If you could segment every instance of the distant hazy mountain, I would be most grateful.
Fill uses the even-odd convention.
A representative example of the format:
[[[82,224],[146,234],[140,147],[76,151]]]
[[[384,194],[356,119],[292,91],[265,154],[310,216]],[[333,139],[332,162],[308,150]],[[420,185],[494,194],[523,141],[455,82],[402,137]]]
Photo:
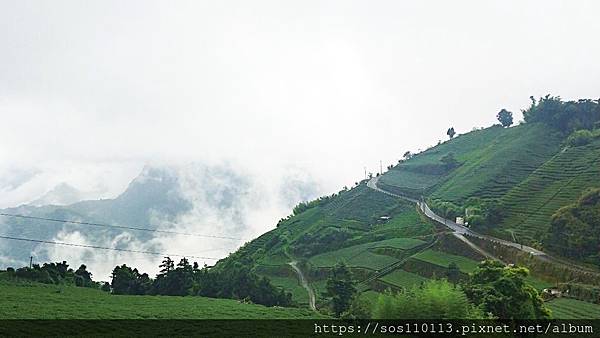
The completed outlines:
[[[202,193],[201,201],[209,208],[220,208],[233,217],[242,213],[235,199],[243,195],[248,186],[244,178],[225,168],[212,168],[199,165],[189,167],[184,170],[166,167],[145,167],[139,175],[129,185],[124,192],[114,199],[90,200],[69,204],[69,201],[77,200],[82,195],[78,190],[66,184],[61,184],[39,199],[30,204],[0,210],[5,213],[29,215],[39,217],[83,221],[148,228],[156,228],[163,221],[173,221],[179,216],[189,212],[197,201],[193,193]],[[51,240],[61,231],[80,231],[93,240],[111,239],[123,231],[109,228],[84,226],[46,221],[6,217],[0,217],[0,235],[38,239]],[[2,240],[0,244],[0,265],[5,265],[12,261],[27,262],[31,251],[40,244]],[[131,232],[137,240],[147,241],[153,237],[154,232]],[[37,257],[38,261],[42,261],[44,257]]]
[[[80,201],[84,199],[84,194],[80,191],[68,184],[63,182],[52,189],[37,199],[27,204],[34,206],[53,205],[67,205],[75,203]]]

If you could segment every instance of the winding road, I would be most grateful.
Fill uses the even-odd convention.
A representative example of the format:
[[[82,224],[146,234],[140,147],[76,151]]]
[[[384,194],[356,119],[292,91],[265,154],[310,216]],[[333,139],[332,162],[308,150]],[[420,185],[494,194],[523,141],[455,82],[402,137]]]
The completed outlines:
[[[309,306],[311,310],[316,311],[316,299],[314,291],[310,286],[307,281],[307,280],[302,272],[297,265],[297,261],[293,261],[288,263],[296,273],[303,288],[307,290],[309,298]]]
[[[451,229],[456,237],[464,242],[476,251],[489,258],[499,260],[469,240],[467,237],[472,237],[481,239],[506,246],[512,247],[536,257],[543,261],[545,261],[565,267],[568,269],[594,275],[600,282],[600,272],[550,255],[542,251],[523,244],[517,243],[487,235],[481,234],[451,220],[446,219],[434,213],[424,201],[420,201],[409,197],[397,194],[381,189],[377,184],[380,177],[373,177],[367,183],[367,187],[391,196],[415,203],[423,213],[427,217],[437,222],[442,224]]]
[[[374,177],[367,182],[367,187],[394,197],[406,200],[417,204],[417,205],[424,215],[433,220],[444,225],[454,231],[455,236],[464,241],[472,247],[478,247],[466,239],[465,236],[469,236],[500,244],[505,246],[509,246],[528,253],[535,256],[541,256],[548,257],[547,254],[537,249],[521,244],[478,233],[465,226],[448,219],[446,219],[434,213],[424,201],[420,201],[412,198],[390,192],[382,189],[378,187],[377,183],[380,177]],[[484,253],[479,247],[479,252]]]

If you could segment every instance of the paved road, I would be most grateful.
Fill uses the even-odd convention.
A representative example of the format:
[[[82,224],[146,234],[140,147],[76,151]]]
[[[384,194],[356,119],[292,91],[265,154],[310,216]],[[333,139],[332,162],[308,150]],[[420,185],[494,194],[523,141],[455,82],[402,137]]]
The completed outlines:
[[[458,224],[451,220],[446,219],[434,213],[425,202],[401,195],[390,192],[379,188],[377,184],[379,177],[374,177],[367,182],[367,187],[379,191],[388,195],[406,200],[417,204],[421,211],[429,218],[442,224],[443,224],[452,230],[457,234],[464,236],[471,236],[507,246],[513,247],[535,256],[547,256],[544,252],[528,246],[517,243],[478,233],[465,226]]]
[[[299,280],[303,288],[307,290],[309,298],[309,304],[310,308],[314,311],[316,311],[316,304],[315,295],[313,290],[309,285],[305,277],[302,272],[298,267],[297,265],[297,261],[293,261],[288,263],[293,269],[295,271],[299,278]]]

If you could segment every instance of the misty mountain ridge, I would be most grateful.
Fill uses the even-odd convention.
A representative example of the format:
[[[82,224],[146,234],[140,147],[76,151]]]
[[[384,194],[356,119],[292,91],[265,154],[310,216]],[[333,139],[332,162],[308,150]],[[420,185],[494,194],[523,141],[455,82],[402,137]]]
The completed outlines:
[[[31,203],[17,207],[2,209],[3,213],[25,215],[39,217],[110,224],[152,229],[157,228],[168,230],[173,227],[169,222],[177,222],[179,218],[195,210],[196,214],[206,209],[213,213],[224,213],[230,219],[244,224],[240,199],[247,195],[250,184],[246,178],[225,167],[211,167],[198,164],[182,167],[156,166],[146,166],[136,178],[132,180],[123,193],[113,199],[87,200],[60,206],[70,200],[75,200],[81,197],[81,192],[68,184],[61,184]],[[62,231],[67,233],[77,231],[86,235],[90,241],[98,240],[104,241],[122,234],[122,230],[103,227],[93,227],[37,220],[2,217],[0,220],[1,234],[16,237],[50,240]],[[35,243],[3,241],[0,247],[0,256],[18,261],[25,261],[31,252],[39,245]],[[154,237],[152,232],[127,231],[136,239],[144,242],[149,241]],[[211,233],[218,233],[218,229],[211,229]],[[121,243],[120,247],[127,247],[127,243]]]
[[[41,196],[27,204],[32,206],[55,205],[68,205],[76,203],[85,199],[85,194],[79,190],[69,184],[65,182],[62,182]]]

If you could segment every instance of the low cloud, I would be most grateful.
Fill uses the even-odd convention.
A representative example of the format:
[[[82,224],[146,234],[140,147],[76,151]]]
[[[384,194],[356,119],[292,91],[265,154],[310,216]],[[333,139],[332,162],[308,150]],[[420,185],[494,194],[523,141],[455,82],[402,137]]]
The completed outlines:
[[[233,252],[242,244],[275,227],[278,220],[291,212],[291,207],[302,200],[312,199],[323,193],[319,184],[308,174],[295,168],[282,172],[282,176],[264,175],[260,173],[245,171],[229,163],[212,166],[195,163],[181,166],[159,166],[160,170],[177,177],[178,187],[173,192],[191,204],[189,211],[174,218],[151,210],[151,223],[159,229],[180,233],[214,236],[214,237],[190,236],[165,233],[153,233],[150,238],[142,240],[136,231],[110,232],[86,232],[82,230],[73,230],[73,226],[66,226],[53,237],[52,241],[117,248],[139,251],[154,252],[201,257],[222,258]],[[40,245],[33,256],[46,257],[51,261],[59,261],[66,260],[75,268],[85,263],[98,279],[107,281],[111,272],[115,265],[127,264],[152,275],[156,274],[162,257],[129,252],[109,251],[94,249],[65,247],[56,245]],[[201,264],[214,265],[215,259],[189,258]],[[143,174],[135,180],[141,183],[146,179]],[[177,261],[180,257],[171,257]],[[216,237],[229,237],[233,239]]]

